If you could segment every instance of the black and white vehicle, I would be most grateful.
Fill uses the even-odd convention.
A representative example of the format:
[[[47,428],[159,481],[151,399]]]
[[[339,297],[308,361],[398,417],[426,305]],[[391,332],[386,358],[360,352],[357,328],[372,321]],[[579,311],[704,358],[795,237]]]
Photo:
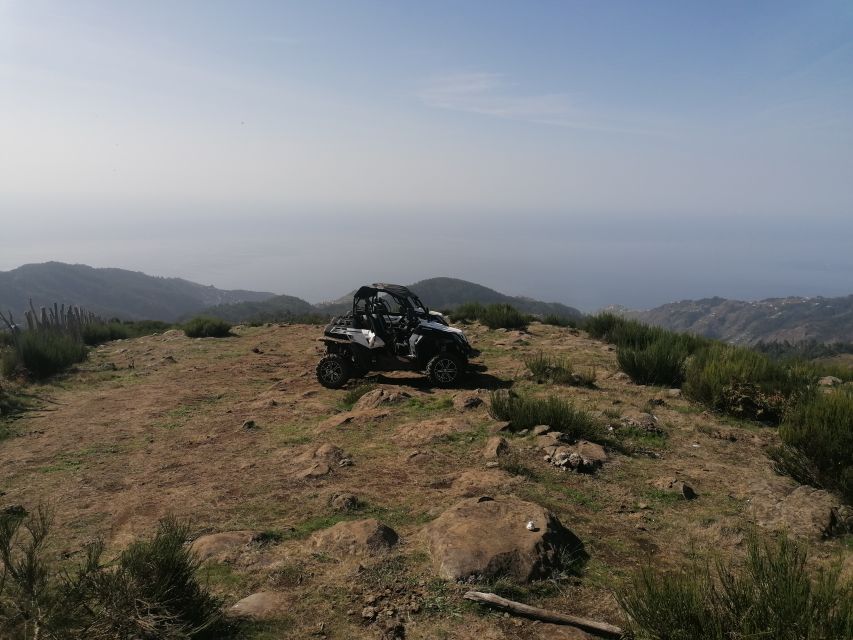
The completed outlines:
[[[335,318],[326,326],[322,340],[327,351],[316,367],[317,379],[323,386],[334,389],[342,387],[351,377],[362,377],[372,371],[411,370],[425,372],[433,384],[443,387],[455,386],[470,365],[468,360],[480,353],[471,347],[462,330],[450,326],[441,314],[429,310],[414,293],[404,286],[388,284],[374,284],[360,287],[354,295],[352,311]]]

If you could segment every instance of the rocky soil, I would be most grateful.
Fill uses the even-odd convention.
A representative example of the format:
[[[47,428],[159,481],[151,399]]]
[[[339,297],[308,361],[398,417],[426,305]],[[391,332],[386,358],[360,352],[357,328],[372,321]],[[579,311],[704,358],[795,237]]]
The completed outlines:
[[[255,638],[582,638],[581,633],[487,611],[460,598],[472,586],[540,606],[620,625],[623,618],[612,592],[642,563],[678,568],[692,550],[739,558],[749,530],[786,531],[811,543],[816,563],[840,557],[853,572],[848,512],[832,497],[776,475],[763,450],[778,441],[773,430],[714,416],[670,390],[634,385],[618,370],[612,348],[573,330],[533,324],[528,332],[489,331],[476,324],[466,329],[489,369],[458,390],[431,389],[419,375],[397,374],[373,377],[376,388],[348,410],[340,404],[345,392],[323,389],[314,378],[320,328],[306,325],[238,328],[236,338],[193,340],[177,332],[103,345],[76,372],[37,390],[43,407],[13,424],[14,435],[0,442],[0,508],[48,503],[55,512],[54,551],[73,555],[91,538],[102,535],[112,550],[153,532],[159,518],[171,513],[191,521],[199,536],[193,543],[212,589],[224,597],[230,613],[254,621],[247,634]],[[488,390],[509,387],[570,398],[634,446],[631,456],[587,442],[564,442],[544,424],[517,435],[488,416]],[[525,377],[522,356],[540,350],[565,353],[578,369],[596,369],[596,388],[538,385]]]

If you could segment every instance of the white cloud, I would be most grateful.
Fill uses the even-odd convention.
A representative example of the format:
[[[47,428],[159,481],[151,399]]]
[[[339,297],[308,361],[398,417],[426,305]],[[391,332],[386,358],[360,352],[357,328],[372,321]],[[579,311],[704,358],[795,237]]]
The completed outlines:
[[[480,72],[434,76],[422,82],[417,92],[418,98],[426,105],[433,108],[472,113],[494,117],[585,130],[645,134],[659,133],[649,129],[623,125],[617,122],[610,122],[577,105],[567,93],[551,93],[525,94],[517,92],[514,84],[507,81],[503,74]]]

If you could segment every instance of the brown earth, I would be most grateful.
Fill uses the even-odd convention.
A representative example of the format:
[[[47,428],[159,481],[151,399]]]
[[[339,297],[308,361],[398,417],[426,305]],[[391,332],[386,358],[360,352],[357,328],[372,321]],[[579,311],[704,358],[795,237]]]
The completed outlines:
[[[678,567],[693,549],[739,558],[745,536],[756,522],[776,531],[796,483],[775,474],[763,450],[778,439],[773,430],[714,416],[693,403],[657,388],[633,385],[618,372],[613,348],[572,330],[533,324],[529,333],[490,331],[476,324],[465,329],[490,371],[467,382],[468,391],[508,386],[564,396],[616,426],[623,415],[653,414],[666,437],[650,430],[633,457],[609,450],[606,463],[592,475],[561,471],[546,461],[535,436],[503,432],[511,451],[494,462],[482,456],[493,422],[485,404],[470,407],[454,399],[459,391],[429,389],[420,375],[400,373],[376,377],[378,388],[412,396],[348,412],[339,405],[345,392],[323,389],[314,379],[319,327],[305,325],[238,328],[236,338],[191,340],[178,331],[100,346],[77,372],[37,389],[44,407],[13,423],[14,436],[0,442],[0,506],[49,504],[55,514],[54,550],[73,554],[92,537],[103,536],[112,551],[154,531],[159,518],[171,513],[191,521],[198,535],[237,532],[234,536],[205,539],[214,546],[203,572],[228,607],[254,593],[272,594],[274,619],[258,630],[256,638],[393,638],[403,626],[406,638],[555,638],[547,626],[486,611],[461,600],[468,586],[445,582],[435,573],[424,534],[425,526],[462,499],[483,494],[516,498],[545,507],[581,539],[589,558],[579,577],[513,587],[511,597],[541,606],[618,624],[623,620],[613,592],[635,568],[652,560],[658,566]],[[373,518],[394,529],[401,539],[385,553],[352,557],[326,553],[312,544],[312,534],[339,523]],[[525,378],[522,356],[539,350],[561,352],[580,369],[596,368],[597,388],[537,385]],[[816,563],[841,555],[851,567],[850,538],[823,540],[816,525],[794,531],[810,541]],[[699,497],[690,501],[654,485],[664,477],[688,484]],[[335,503],[342,494],[350,495],[345,509]]]

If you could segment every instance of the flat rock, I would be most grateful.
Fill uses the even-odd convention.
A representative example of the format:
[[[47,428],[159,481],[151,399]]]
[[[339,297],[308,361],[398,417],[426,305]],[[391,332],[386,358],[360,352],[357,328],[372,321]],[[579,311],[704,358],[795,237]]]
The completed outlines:
[[[366,409],[374,409],[384,405],[390,405],[397,404],[411,397],[408,393],[398,391],[382,389],[374,389],[361,397],[353,406],[353,411],[362,411]]]
[[[659,425],[657,419],[653,414],[635,411],[630,411],[622,415],[619,420],[619,427],[632,428],[646,433],[658,435],[666,433]]]
[[[490,434],[502,433],[511,431],[511,423],[508,421],[501,421],[499,422],[495,422],[489,425],[488,430]]]
[[[843,505],[831,493],[803,485],[797,487],[789,494],[776,501],[753,500],[753,504],[757,525],[776,531],[785,530],[803,538],[821,539],[853,532],[853,509]]]
[[[834,387],[842,384],[842,380],[834,376],[825,376],[818,379],[818,384],[822,386]]]
[[[442,578],[450,580],[484,579],[502,577],[509,577],[520,582],[546,577],[559,568],[561,558],[567,553],[582,553],[583,545],[573,533],[564,527],[554,515],[538,505],[511,497],[494,499],[482,497],[463,500],[444,512],[424,529],[434,567]],[[532,521],[535,528],[531,532],[526,525]]]
[[[538,436],[543,435],[547,433],[551,430],[549,425],[537,425],[532,428],[531,432],[534,436]]]
[[[354,494],[350,493],[333,493],[329,499],[329,505],[338,512],[347,512],[356,510],[360,504],[358,497]]]
[[[222,561],[234,556],[242,549],[246,548],[257,536],[258,532],[250,530],[239,530],[210,534],[202,536],[193,541],[190,548],[202,562],[211,559]]]
[[[285,594],[277,592],[258,592],[244,598],[228,609],[226,613],[229,617],[244,618],[261,621],[272,620],[282,617],[288,611],[288,604]]]
[[[488,439],[483,451],[483,457],[488,460],[495,460],[509,453],[509,444],[506,439],[501,436],[493,436]]]
[[[453,404],[456,409],[460,411],[464,411],[474,409],[484,404],[484,400],[479,392],[460,392],[455,395],[453,399]]]
[[[310,539],[310,544],[312,548],[336,555],[371,555],[389,550],[399,541],[399,537],[393,529],[375,519],[369,519],[341,522],[329,528],[315,532]]]

